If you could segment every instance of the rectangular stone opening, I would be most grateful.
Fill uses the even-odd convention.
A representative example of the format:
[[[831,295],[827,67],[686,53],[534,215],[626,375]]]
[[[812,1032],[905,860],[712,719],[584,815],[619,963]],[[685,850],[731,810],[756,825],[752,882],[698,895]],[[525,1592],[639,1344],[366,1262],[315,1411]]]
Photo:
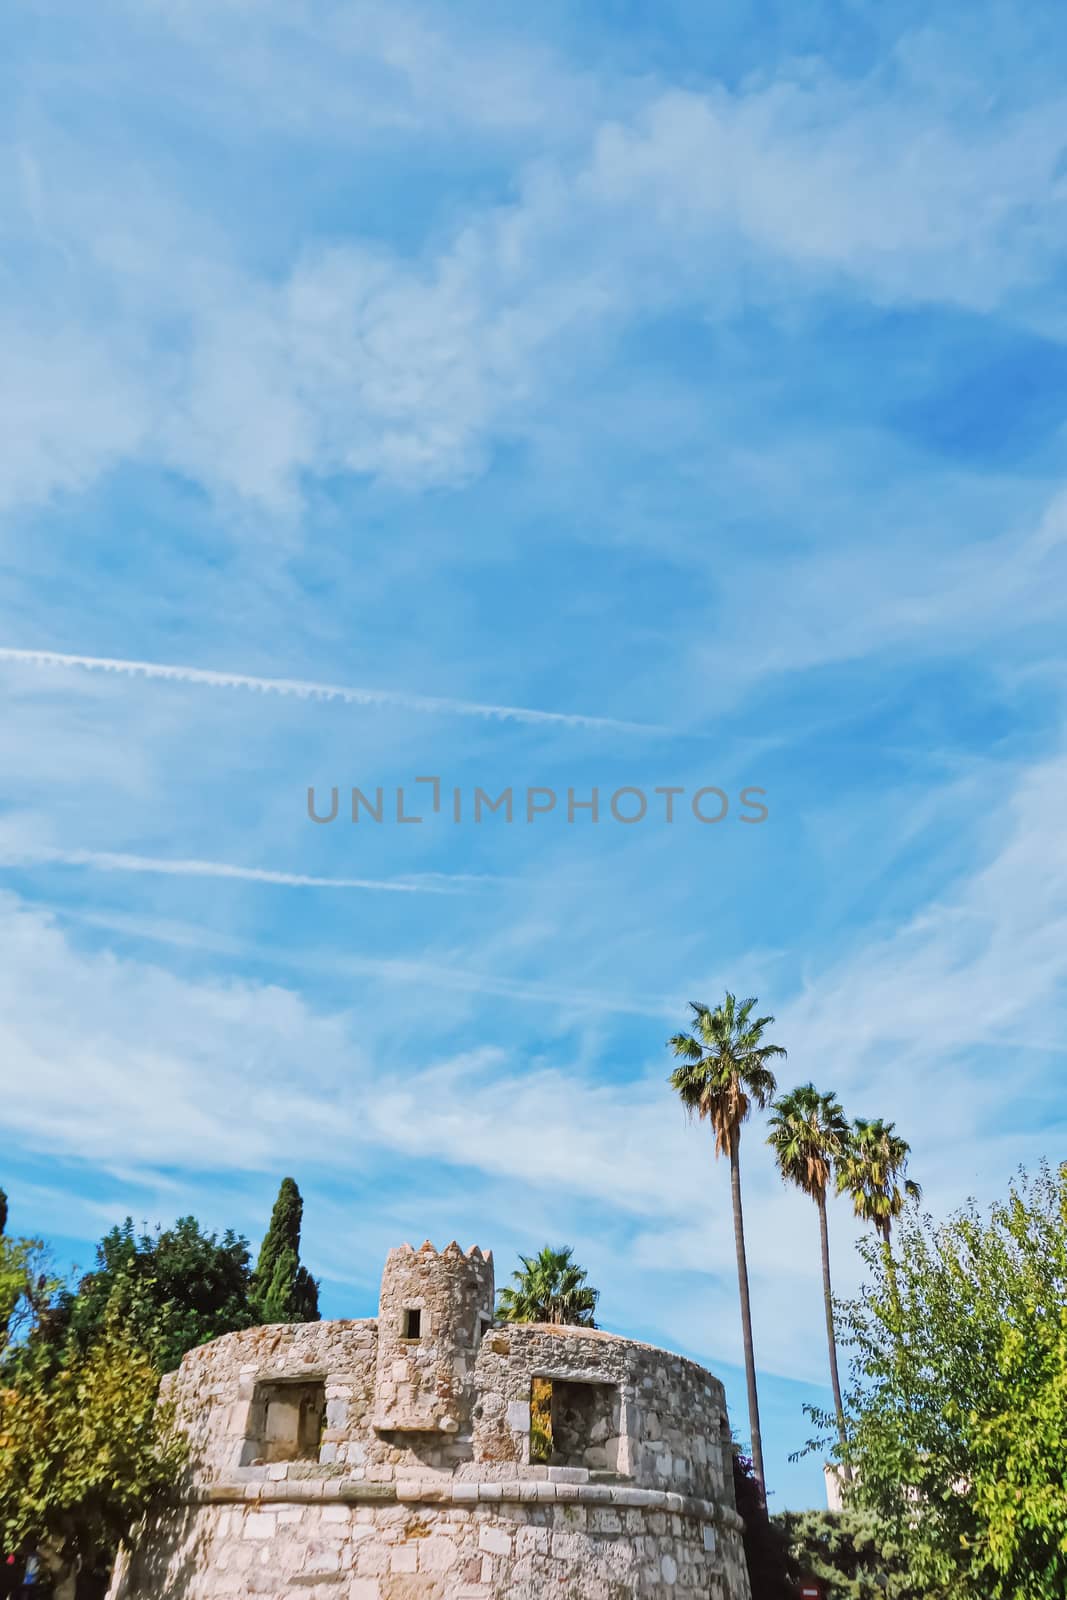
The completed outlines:
[[[402,1337],[407,1339],[418,1340],[421,1336],[422,1313],[420,1308],[405,1308],[403,1315],[403,1330]]]
[[[258,1382],[254,1387],[242,1460],[242,1465],[291,1461],[318,1461],[326,1406],[324,1380],[280,1380]]]
[[[618,1389],[612,1384],[546,1377],[542,1375],[532,1378],[530,1408],[530,1460],[552,1466],[618,1472],[620,1454],[621,1401]]]

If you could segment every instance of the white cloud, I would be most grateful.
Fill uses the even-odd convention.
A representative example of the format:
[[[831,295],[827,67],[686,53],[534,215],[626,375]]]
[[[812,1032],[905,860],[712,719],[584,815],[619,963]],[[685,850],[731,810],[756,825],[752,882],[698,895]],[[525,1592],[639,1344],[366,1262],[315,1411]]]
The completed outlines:
[[[868,945],[834,971],[820,975],[788,1012],[788,1026],[823,1056],[848,1057],[850,1076],[866,1075],[874,1048],[893,1053],[885,1070],[920,1069],[926,1053],[964,1055],[973,1047],[1010,1044],[1018,1052],[1060,1047],[1051,1022],[1067,998],[1067,836],[1062,827],[1062,798],[1067,782],[1067,757],[1059,756],[1024,771],[1012,784],[1006,774],[971,801],[988,806],[988,822],[982,831],[992,850],[988,864],[971,874],[954,894],[928,907],[881,942]],[[935,1084],[916,1073],[920,1094],[937,1093]],[[1012,1071],[1023,1070],[1018,1053]]]
[[[1067,492],[1057,492],[1031,526],[1013,527],[995,537],[956,545],[927,529],[903,530],[890,545],[849,544],[814,551],[784,564],[776,554],[746,557],[720,575],[722,623],[714,635],[698,641],[691,650],[692,674],[714,706],[730,705],[760,680],[828,665],[861,660],[886,651],[905,652],[910,663],[1045,624],[1059,624],[1067,603]],[[745,609],[745,597],[756,592],[775,626],[753,637]]]
[[[596,80],[576,72],[530,38],[518,41],[452,14],[446,28],[432,8],[399,7],[368,0],[147,0],[121,0],[120,9],[143,26],[147,10],[160,32],[141,31],[140,45],[180,52],[181,67],[167,85],[168,95],[215,123],[224,120],[242,140],[254,130],[272,129],[318,144],[333,140],[370,140],[382,131],[460,137],[472,133],[499,138],[535,132],[539,138],[558,138],[573,125],[579,107],[597,94]]]
[[[623,1135],[624,1110],[614,1088],[576,1080],[546,1067],[513,1077],[499,1052],[487,1050],[436,1063],[430,1057],[407,1075],[377,1074],[356,1036],[379,1032],[383,1043],[391,1026],[380,1012],[375,1023],[319,1014],[293,990],[236,981],[203,983],[182,979],[150,964],[82,951],[65,937],[54,919],[9,897],[2,904],[11,957],[3,977],[7,1062],[19,1063],[6,1112],[10,1122],[36,1144],[95,1159],[172,1162],[203,1169],[215,1165],[256,1167],[282,1148],[311,1160],[338,1161],[353,1141],[508,1175],[542,1176],[643,1211],[649,1202],[657,1157],[636,1125]],[[547,1151],[535,1153],[527,1147],[527,1130],[545,1105],[560,1106],[557,1135]],[[615,1148],[605,1143],[578,1160],[583,1137],[605,1115],[619,1124]],[[233,1149],[225,1127],[239,1106],[246,1137]],[[656,1120],[680,1124],[667,1104]],[[43,998],[63,992],[61,1010]],[[131,1085],[131,1100],[123,1103],[123,1082]]]
[[[99,337],[92,329],[68,318],[59,325],[46,327],[24,307],[0,323],[4,357],[4,379],[0,389],[0,433],[6,442],[0,461],[0,505],[46,500],[56,493],[83,491],[111,466],[139,455],[148,438],[143,385],[135,365],[131,366],[119,340]]]
[[[486,996],[586,1020],[603,1016],[644,1018],[667,1024],[675,1020],[685,1004],[678,998],[638,992],[631,988],[578,987],[561,981],[514,978],[490,968],[451,964],[431,956],[408,958],[316,951],[309,953],[287,951],[221,935],[198,925],[161,917],[116,911],[87,911],[61,906],[48,906],[59,920],[144,942],[221,955],[239,961],[253,960],[292,974],[311,973],[344,981],[369,979],[400,992],[439,992],[453,996]],[[504,940],[494,932],[487,942],[498,955]],[[469,881],[462,875],[454,875],[459,884]],[[440,999],[433,1002],[440,1016]]]
[[[668,91],[655,98],[635,120],[598,129],[592,159],[576,183],[577,196],[604,210],[645,219],[642,236],[654,256],[662,250],[677,272],[686,246],[696,253],[690,265],[721,281],[722,260],[704,251],[723,247],[733,282],[726,292],[745,298],[764,298],[768,284],[746,277],[746,268],[774,272],[776,268],[843,275],[876,300],[937,302],[988,311],[1043,277],[1061,254],[1062,220],[1067,192],[1057,170],[1062,149],[1063,105],[1036,106],[1027,116],[962,121],[957,108],[903,90],[889,91],[874,78],[849,84],[814,64],[797,76],[728,93]],[[776,285],[795,296],[807,286],[795,278]]]
[[[351,243],[303,256],[280,291],[248,294],[202,326],[187,377],[189,429],[169,428],[164,446],[184,468],[210,475],[221,430],[253,425],[252,393],[271,396],[262,421],[267,450],[252,435],[226,432],[226,478],[241,492],[279,502],[298,470],[368,473],[406,484],[458,483],[483,469],[492,440],[521,432],[577,357],[625,320],[679,304],[726,318],[746,300],[778,303],[836,283],[887,302],[935,302],[987,311],[1046,277],[1061,238],[1053,175],[1060,149],[1061,109],[1040,109],[1020,128],[996,126],[977,136],[986,148],[976,162],[972,132],[940,123],[936,111],[854,92],[824,74],[816,81],[731,94],[660,93],[628,122],[606,123],[592,131],[584,160],[532,164],[521,176],[516,202],[471,215],[448,245],[414,263]]]
[[[1067,185],[1059,174],[1064,104],[976,115],[956,87],[943,95],[927,77],[908,78],[906,52],[889,68],[853,84],[810,62],[770,80],[696,91],[605,81],[559,147],[542,139],[560,98],[544,88],[562,68],[537,65],[530,94],[468,62],[458,87],[447,65],[463,51],[378,11],[372,52],[407,80],[420,104],[464,103],[492,119],[496,108],[518,107],[534,134],[510,155],[512,199],[471,206],[456,179],[453,227],[400,252],[347,230],[302,244],[269,270],[243,259],[240,232],[214,201],[193,198],[193,174],[177,180],[150,143],[126,176],[115,151],[71,146],[40,120],[18,139],[23,180],[10,196],[28,239],[47,238],[46,269],[23,276],[40,318],[51,302],[65,309],[52,380],[16,361],[8,370],[10,416],[37,418],[33,428],[8,430],[16,444],[0,486],[9,503],[83,485],[119,458],[152,460],[282,517],[300,507],[304,476],[355,473],[409,486],[456,485],[483,471],[495,442],[527,432],[554,392],[624,324],[657,308],[685,307],[718,319],[747,304],[803,306],[807,293],[842,287],[887,304],[925,302],[1041,318],[1041,291],[1061,253]],[[250,60],[253,72],[311,74],[298,100],[312,105],[320,77],[326,104],[337,85],[331,51],[360,32],[330,7],[326,20],[266,32]],[[246,24],[239,11],[187,7],[167,24],[193,32]],[[239,90],[249,53],[216,54]]]

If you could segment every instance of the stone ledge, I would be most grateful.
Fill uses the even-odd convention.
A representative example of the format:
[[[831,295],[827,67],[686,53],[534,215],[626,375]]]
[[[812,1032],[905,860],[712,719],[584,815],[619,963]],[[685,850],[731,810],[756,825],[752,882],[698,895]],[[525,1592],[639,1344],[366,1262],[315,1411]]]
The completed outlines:
[[[448,1481],[415,1478],[386,1483],[344,1478],[317,1480],[298,1479],[263,1481],[253,1484],[237,1479],[193,1486],[183,1498],[187,1505],[243,1504],[250,1505],[307,1504],[417,1504],[467,1506],[478,1504],[498,1506],[504,1503],[585,1505],[681,1515],[738,1532],[743,1530],[742,1518],[730,1507],[680,1493],[622,1485],[558,1484],[542,1480]]]

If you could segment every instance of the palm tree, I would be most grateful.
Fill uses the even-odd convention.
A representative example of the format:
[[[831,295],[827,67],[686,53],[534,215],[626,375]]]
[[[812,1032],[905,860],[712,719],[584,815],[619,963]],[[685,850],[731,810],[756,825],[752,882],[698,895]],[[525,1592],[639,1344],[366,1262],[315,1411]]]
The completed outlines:
[[[668,1042],[681,1063],[669,1077],[688,1114],[709,1122],[714,1134],[716,1156],[726,1155],[729,1159],[753,1466],[764,1502],[766,1494],[759,1415],[740,1180],[739,1151],[741,1128],[754,1104],[763,1110],[775,1093],[776,1079],[767,1062],[786,1055],[784,1047],[762,1042],[763,1031],[775,1021],[772,1016],[754,1018],[755,997],[739,1002],[730,992],[716,1009],[691,1001],[695,1033],[677,1033]]]
[[[595,1327],[594,1314],[600,1292],[586,1284],[587,1272],[572,1261],[572,1247],[554,1249],[546,1245],[536,1257],[520,1256],[521,1268],[513,1273],[514,1285],[503,1288],[499,1294],[498,1316],[505,1321],[547,1323],[557,1325]]]
[[[845,1475],[850,1477],[847,1461],[847,1438],[838,1368],[831,1282],[826,1198],[833,1171],[848,1147],[851,1129],[834,1094],[820,1094],[811,1083],[800,1086],[774,1103],[770,1120],[771,1132],[767,1141],[774,1150],[781,1175],[786,1182],[793,1183],[816,1202],[819,1218],[825,1315],[832,1387]]]
[[[920,1199],[922,1193],[920,1185],[905,1176],[911,1146],[894,1132],[895,1124],[877,1120],[856,1119],[844,1152],[837,1165],[837,1188],[839,1193],[847,1190],[852,1197],[856,1216],[872,1224],[882,1239],[888,1255],[892,1221],[899,1216],[907,1199]]]

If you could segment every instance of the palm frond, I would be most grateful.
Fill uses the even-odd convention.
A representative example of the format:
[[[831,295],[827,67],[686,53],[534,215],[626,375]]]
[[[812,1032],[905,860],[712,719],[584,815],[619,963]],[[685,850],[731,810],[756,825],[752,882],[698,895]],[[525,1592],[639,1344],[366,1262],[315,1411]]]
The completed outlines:
[[[852,1197],[855,1214],[862,1220],[872,1223],[888,1241],[892,1221],[899,1216],[908,1198],[921,1199],[921,1187],[905,1174],[911,1146],[895,1132],[895,1124],[879,1119],[855,1119],[844,1153],[836,1165],[837,1192],[848,1192]]]
[[[689,1114],[711,1122],[717,1154],[731,1154],[753,1104],[762,1110],[776,1093],[776,1080],[769,1062],[785,1055],[785,1048],[762,1040],[763,1029],[775,1021],[772,1017],[751,1020],[757,1000],[753,996],[738,1003],[736,996],[727,990],[722,1003],[714,1009],[701,1002],[690,1001],[696,1032],[674,1034],[667,1043],[683,1063],[670,1074],[669,1081]]]
[[[773,1103],[768,1141],[774,1150],[783,1180],[793,1183],[817,1200],[826,1194],[835,1166],[843,1157],[850,1130],[834,1094],[821,1094],[811,1082],[800,1086]]]
[[[574,1263],[572,1247],[553,1248],[546,1244],[536,1257],[520,1256],[521,1269],[513,1272],[513,1283],[499,1290],[498,1313],[502,1320],[521,1322],[544,1322],[558,1325],[595,1327],[594,1314],[600,1292],[586,1284],[587,1272]]]

